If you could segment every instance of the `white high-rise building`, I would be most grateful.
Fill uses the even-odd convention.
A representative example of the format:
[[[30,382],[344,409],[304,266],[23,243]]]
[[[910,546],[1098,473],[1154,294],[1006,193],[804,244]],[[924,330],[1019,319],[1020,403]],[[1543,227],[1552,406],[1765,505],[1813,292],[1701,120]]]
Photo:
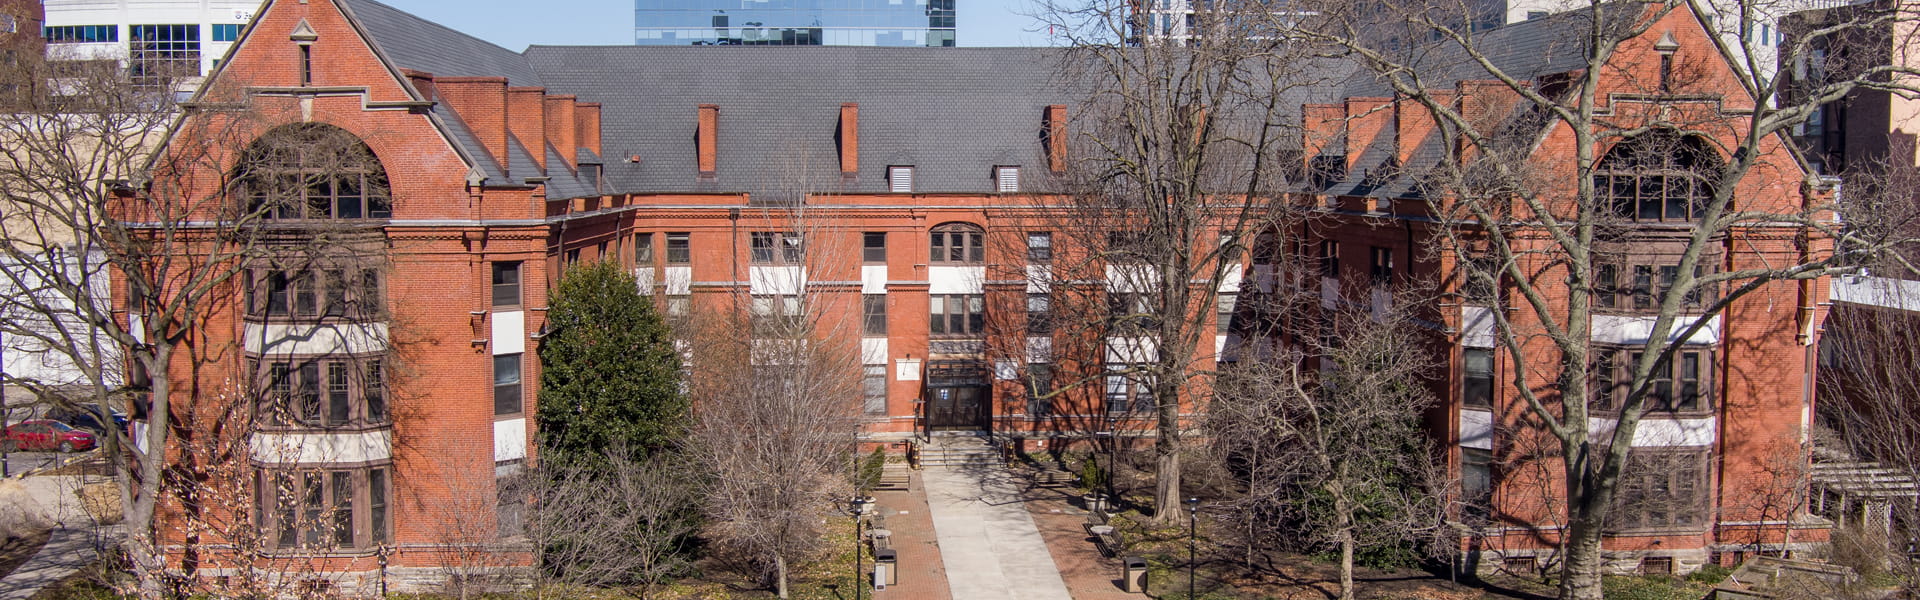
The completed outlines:
[[[45,0],[45,34],[49,57],[61,59],[110,59],[124,62],[136,77],[167,68],[166,74],[196,80],[212,70],[262,4],[257,0]]]

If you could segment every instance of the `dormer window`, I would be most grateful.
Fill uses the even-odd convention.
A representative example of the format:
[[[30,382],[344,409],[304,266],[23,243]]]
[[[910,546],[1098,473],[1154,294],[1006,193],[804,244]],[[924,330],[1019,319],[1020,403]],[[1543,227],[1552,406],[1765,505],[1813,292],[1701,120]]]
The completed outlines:
[[[1001,193],[1011,193],[1019,191],[1020,183],[1020,166],[998,166],[994,168],[995,182],[995,191]]]
[[[910,166],[889,166],[888,171],[888,181],[889,191],[895,193],[910,193],[914,191],[913,181],[914,167]]]

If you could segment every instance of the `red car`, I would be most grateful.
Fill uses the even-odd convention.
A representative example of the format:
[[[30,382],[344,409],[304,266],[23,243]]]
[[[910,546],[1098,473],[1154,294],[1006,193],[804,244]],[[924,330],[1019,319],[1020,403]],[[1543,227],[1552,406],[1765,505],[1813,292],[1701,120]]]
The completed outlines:
[[[4,437],[0,439],[0,446],[4,446],[6,450],[57,450],[61,452],[70,452],[93,449],[97,443],[94,434],[73,427],[61,422],[50,420],[29,420],[6,427]]]

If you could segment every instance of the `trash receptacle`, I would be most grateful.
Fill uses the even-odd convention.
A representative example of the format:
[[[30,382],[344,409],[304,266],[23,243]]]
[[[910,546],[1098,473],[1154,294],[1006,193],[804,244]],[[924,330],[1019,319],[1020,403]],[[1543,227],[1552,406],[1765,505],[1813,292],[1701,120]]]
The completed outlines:
[[[1123,557],[1123,568],[1122,587],[1125,592],[1134,593],[1145,593],[1147,582],[1147,562],[1143,557]]]
[[[876,562],[874,576],[874,589],[882,589],[890,585],[897,585],[898,576],[897,553],[893,548],[886,548],[875,551]]]

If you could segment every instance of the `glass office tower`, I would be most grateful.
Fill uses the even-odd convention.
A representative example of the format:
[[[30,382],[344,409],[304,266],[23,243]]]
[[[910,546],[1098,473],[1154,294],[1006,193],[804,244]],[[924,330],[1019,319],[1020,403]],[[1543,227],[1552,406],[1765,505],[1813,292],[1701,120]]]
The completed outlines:
[[[955,0],[636,0],[636,43],[640,45],[842,45],[865,46],[955,46]]]

